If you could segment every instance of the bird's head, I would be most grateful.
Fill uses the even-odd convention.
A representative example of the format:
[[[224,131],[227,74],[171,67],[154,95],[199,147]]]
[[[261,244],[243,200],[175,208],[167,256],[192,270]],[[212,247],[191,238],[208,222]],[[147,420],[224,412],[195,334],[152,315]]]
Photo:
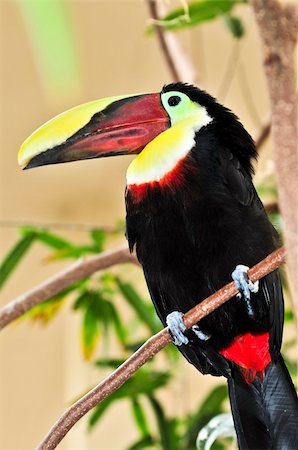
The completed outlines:
[[[195,87],[180,83],[176,83],[165,86],[160,93],[140,94],[107,98],[86,103],[69,110],[55,117],[40,127],[27,138],[22,145],[18,157],[19,165],[24,169],[45,165],[79,160],[126,154],[140,154],[151,143],[159,139],[162,145],[170,148],[179,138],[179,134],[182,130],[187,141],[187,132],[193,140],[194,135],[209,126],[213,126],[213,132],[222,133],[223,140],[227,134],[233,139],[233,127],[243,134],[244,129],[238,120],[230,111],[219,104],[211,96]],[[246,147],[246,160],[250,161],[252,150]],[[241,136],[234,136],[240,141]],[[231,126],[230,133],[226,130]]]

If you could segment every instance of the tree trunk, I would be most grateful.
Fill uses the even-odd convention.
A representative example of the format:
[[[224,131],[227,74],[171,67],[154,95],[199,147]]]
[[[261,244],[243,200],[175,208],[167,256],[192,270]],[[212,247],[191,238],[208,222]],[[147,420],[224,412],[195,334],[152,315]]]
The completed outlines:
[[[263,48],[264,66],[266,75],[271,106],[274,155],[279,196],[280,208],[283,217],[285,242],[289,272],[289,281],[294,307],[298,306],[297,292],[298,288],[297,277],[298,272],[297,259],[298,239],[297,235],[298,221],[298,200],[297,189],[298,173],[297,150],[297,104],[295,74],[295,48],[297,40],[298,20],[297,7],[293,4],[282,4],[277,0],[250,0],[259,30]]]

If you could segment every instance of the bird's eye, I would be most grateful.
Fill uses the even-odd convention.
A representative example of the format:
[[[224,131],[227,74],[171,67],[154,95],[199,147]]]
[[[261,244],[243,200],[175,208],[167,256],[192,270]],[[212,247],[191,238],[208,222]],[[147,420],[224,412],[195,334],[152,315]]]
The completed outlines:
[[[181,97],[177,96],[173,96],[169,97],[168,101],[168,105],[172,107],[174,107],[178,105],[181,101]]]

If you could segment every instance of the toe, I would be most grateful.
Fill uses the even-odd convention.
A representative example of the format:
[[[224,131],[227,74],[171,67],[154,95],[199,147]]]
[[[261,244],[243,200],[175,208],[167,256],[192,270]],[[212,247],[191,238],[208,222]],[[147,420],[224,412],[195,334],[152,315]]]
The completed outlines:
[[[196,335],[200,340],[205,341],[209,340],[211,336],[212,335],[203,332],[198,325],[194,325],[191,329]]]
[[[185,329],[186,331],[186,327],[183,321],[183,316],[182,312],[174,311],[167,316],[166,321],[173,339],[174,344],[178,346],[181,346],[182,344],[186,344],[190,341],[188,339],[184,334]]]
[[[254,315],[253,309],[250,301],[251,297],[251,292],[254,293],[258,292],[259,286],[258,281],[254,283],[249,279],[248,274],[249,267],[242,265],[238,265],[235,269],[232,274],[232,278],[236,284],[240,292],[237,295],[238,298],[243,296],[245,303],[247,312],[250,317],[253,317]]]

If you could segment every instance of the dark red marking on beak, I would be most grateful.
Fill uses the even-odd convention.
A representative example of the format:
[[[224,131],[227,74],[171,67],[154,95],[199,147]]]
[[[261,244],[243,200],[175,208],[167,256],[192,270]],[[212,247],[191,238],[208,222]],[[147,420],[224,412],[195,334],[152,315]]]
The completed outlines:
[[[129,154],[137,154],[141,152],[144,147],[158,135],[167,129],[170,125],[169,118],[161,103],[159,94],[146,94],[138,96],[129,97],[113,102],[103,110],[93,115],[89,123],[75,133],[62,144],[47,150],[32,158],[26,168],[30,168],[43,165],[86,159]]]

